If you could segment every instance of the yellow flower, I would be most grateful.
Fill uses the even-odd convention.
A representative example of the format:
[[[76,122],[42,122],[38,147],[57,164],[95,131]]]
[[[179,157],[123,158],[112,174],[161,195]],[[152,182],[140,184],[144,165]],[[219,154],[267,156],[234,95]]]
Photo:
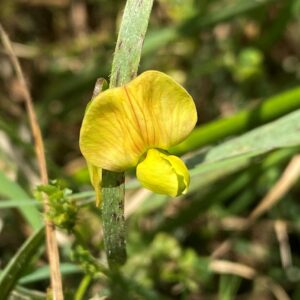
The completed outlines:
[[[149,189],[161,194],[166,194],[174,197],[178,195],[183,194],[187,191],[189,184],[190,179],[188,170],[183,161],[179,158],[175,156],[156,149],[149,149],[146,154],[145,158],[137,165],[136,173],[142,185]]]
[[[197,119],[195,105],[192,98],[187,91],[166,74],[156,71],[146,71],[124,86],[107,90],[99,94],[90,104],[83,119],[80,135],[80,148],[82,153],[91,167],[91,179],[94,186],[101,180],[96,170],[98,168],[117,172],[121,172],[133,167],[137,167],[137,177],[145,187],[155,192],[175,196],[186,192],[189,184],[189,174],[185,165],[178,157],[170,155],[166,152],[168,148],[177,144],[186,138],[195,126]]]

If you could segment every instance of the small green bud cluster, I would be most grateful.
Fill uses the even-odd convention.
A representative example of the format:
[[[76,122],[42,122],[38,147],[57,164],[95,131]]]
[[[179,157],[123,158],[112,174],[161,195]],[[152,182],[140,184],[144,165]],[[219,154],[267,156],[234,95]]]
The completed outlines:
[[[46,217],[54,223],[58,227],[66,230],[70,233],[72,231],[77,219],[78,208],[74,200],[72,200],[70,196],[72,192],[71,190],[64,187],[61,181],[57,180],[52,180],[48,185],[42,185],[38,186],[36,190],[35,195],[38,200],[42,200],[44,192],[48,197],[48,204],[49,208]]]
[[[105,268],[95,259],[88,249],[79,244],[76,244],[73,249],[71,255],[71,259],[74,263],[78,264],[85,273],[90,275],[94,277],[95,276],[100,273],[102,273]]]

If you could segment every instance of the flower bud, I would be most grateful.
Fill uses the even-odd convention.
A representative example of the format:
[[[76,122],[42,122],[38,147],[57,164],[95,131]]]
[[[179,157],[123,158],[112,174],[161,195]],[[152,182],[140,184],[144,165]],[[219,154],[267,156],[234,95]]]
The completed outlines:
[[[138,163],[136,170],[136,176],[143,186],[152,191],[156,193],[169,195],[173,197],[181,195],[186,193],[189,185],[190,179],[189,173],[187,168],[183,161],[176,156],[170,154],[163,150],[155,149],[149,149],[146,153],[144,158]]]

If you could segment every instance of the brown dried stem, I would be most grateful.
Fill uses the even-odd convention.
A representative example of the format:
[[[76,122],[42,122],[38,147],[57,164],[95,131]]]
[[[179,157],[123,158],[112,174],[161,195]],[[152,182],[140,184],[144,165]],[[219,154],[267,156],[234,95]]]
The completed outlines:
[[[39,170],[40,178],[42,184],[48,184],[48,175],[43,141],[41,132],[34,109],[31,95],[27,86],[25,78],[18,59],[15,53],[10,39],[0,23],[0,34],[3,45],[8,54],[16,73],[17,78],[20,83],[23,96],[28,116],[33,137]],[[54,300],[63,300],[62,284],[61,275],[59,267],[59,258],[58,247],[55,232],[55,226],[50,220],[46,219],[45,223],[48,256],[50,267],[52,292]],[[43,199],[44,205],[44,211],[46,215],[49,209],[48,198],[45,194]]]
[[[249,215],[246,221],[239,229],[247,230],[249,228],[254,224],[256,220],[275,205],[292,187],[298,179],[300,175],[300,155],[295,155],[291,160],[282,175],[272,188],[253,210]],[[216,258],[222,256],[230,250],[232,246],[232,240],[233,239],[229,238],[222,243],[212,254],[211,257]]]

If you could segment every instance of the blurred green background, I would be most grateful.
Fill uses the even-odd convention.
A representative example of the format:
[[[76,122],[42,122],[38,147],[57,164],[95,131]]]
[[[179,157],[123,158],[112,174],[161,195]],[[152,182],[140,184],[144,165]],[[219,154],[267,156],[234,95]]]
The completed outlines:
[[[300,141],[282,141],[290,132],[275,124],[274,134],[268,137],[269,148],[258,149],[265,136],[258,126],[300,108],[300,93],[298,89],[300,80],[300,0],[157,0],[154,4],[146,37],[139,72],[150,69],[160,70],[170,75],[187,89],[195,100],[199,117],[198,126],[207,129],[207,142],[193,141],[204,147],[186,146],[181,152],[192,170],[191,194],[173,200],[141,189],[129,173],[126,200],[128,262],[117,280],[123,292],[124,299],[246,299],[269,300],[300,299],[300,228],[299,181],[295,181],[276,206],[270,205],[263,216],[248,228],[246,218],[281,176],[289,161],[299,150]],[[80,238],[62,231],[59,236],[66,299],[108,299],[115,287],[100,271],[92,255],[105,262],[100,218],[94,207],[94,195],[90,185],[87,168],[78,148],[78,136],[86,104],[91,97],[96,79],[102,77],[108,80],[120,21],[125,1],[109,0],[0,0],[0,21],[11,38],[29,84],[44,139],[50,178],[59,179],[74,193],[74,198],[80,205],[76,228]],[[19,85],[7,55],[1,46],[0,51],[0,198],[0,269],[4,268],[24,241],[39,223],[39,204],[33,200],[32,192],[38,181],[37,168],[31,135]],[[12,299],[44,299],[49,277],[45,257],[41,248],[35,259],[23,272]],[[251,126],[242,127],[238,122],[231,123],[231,130],[220,138],[205,126],[218,119],[235,116],[241,111],[251,109],[282,93],[277,102],[271,103],[268,108],[275,116],[265,120],[253,119]],[[257,134],[246,138],[252,151],[258,153],[222,164],[209,166],[208,172],[199,164],[215,146],[220,145],[212,161],[230,157],[221,143],[254,128],[258,129]],[[293,119],[293,135],[298,137],[300,117]],[[298,104],[287,110],[281,108],[293,101]],[[230,247],[220,248],[224,241],[230,241]]]

